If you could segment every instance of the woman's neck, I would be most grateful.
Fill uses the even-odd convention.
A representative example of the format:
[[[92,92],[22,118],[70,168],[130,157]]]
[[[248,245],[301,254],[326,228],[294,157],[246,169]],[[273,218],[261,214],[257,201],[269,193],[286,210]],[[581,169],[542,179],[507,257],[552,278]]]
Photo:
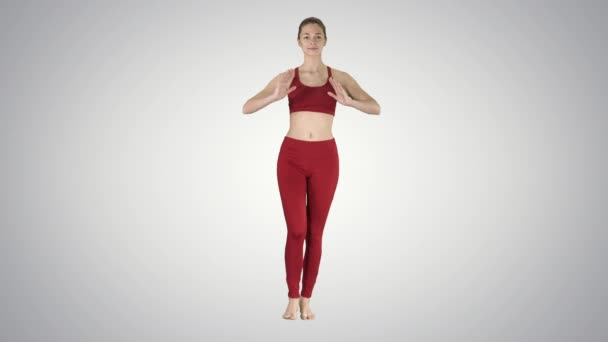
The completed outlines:
[[[321,71],[325,69],[326,67],[322,61],[320,56],[309,56],[305,55],[304,61],[300,68],[301,69],[308,71]]]

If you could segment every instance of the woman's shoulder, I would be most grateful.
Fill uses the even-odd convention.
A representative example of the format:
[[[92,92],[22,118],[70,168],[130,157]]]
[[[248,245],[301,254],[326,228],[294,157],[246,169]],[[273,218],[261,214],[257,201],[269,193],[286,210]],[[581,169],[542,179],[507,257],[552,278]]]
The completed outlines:
[[[335,75],[337,76],[346,74],[346,72],[337,68],[333,67],[334,66],[329,66],[332,72],[332,75],[336,74]]]
[[[350,73],[349,75],[346,71],[335,68],[332,66],[330,66],[332,74],[332,77],[339,81],[345,81],[351,78]]]

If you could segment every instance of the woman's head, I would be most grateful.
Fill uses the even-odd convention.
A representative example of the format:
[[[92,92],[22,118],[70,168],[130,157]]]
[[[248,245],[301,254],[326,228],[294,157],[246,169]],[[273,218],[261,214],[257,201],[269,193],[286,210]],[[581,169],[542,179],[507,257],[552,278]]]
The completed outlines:
[[[311,52],[319,52],[325,45],[327,41],[327,38],[325,26],[321,20],[315,17],[308,17],[301,22],[299,26],[298,35],[298,43],[305,51],[308,50]],[[313,49],[317,47],[317,50]]]

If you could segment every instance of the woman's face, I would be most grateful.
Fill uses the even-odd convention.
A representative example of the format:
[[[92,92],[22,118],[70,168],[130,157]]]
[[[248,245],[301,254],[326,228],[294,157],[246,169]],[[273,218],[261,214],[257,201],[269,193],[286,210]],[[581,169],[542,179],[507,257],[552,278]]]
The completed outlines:
[[[319,25],[315,24],[307,24],[302,27],[300,34],[299,41],[299,45],[305,53],[315,55],[320,54],[322,50],[326,43],[325,37],[322,29]]]

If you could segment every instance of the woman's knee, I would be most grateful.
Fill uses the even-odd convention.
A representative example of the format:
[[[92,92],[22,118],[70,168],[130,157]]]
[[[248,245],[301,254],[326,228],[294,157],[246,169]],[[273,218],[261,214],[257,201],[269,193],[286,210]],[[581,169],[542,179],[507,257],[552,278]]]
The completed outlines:
[[[287,235],[288,239],[296,241],[304,241],[306,237],[306,230],[304,229],[288,229],[288,233]]]

